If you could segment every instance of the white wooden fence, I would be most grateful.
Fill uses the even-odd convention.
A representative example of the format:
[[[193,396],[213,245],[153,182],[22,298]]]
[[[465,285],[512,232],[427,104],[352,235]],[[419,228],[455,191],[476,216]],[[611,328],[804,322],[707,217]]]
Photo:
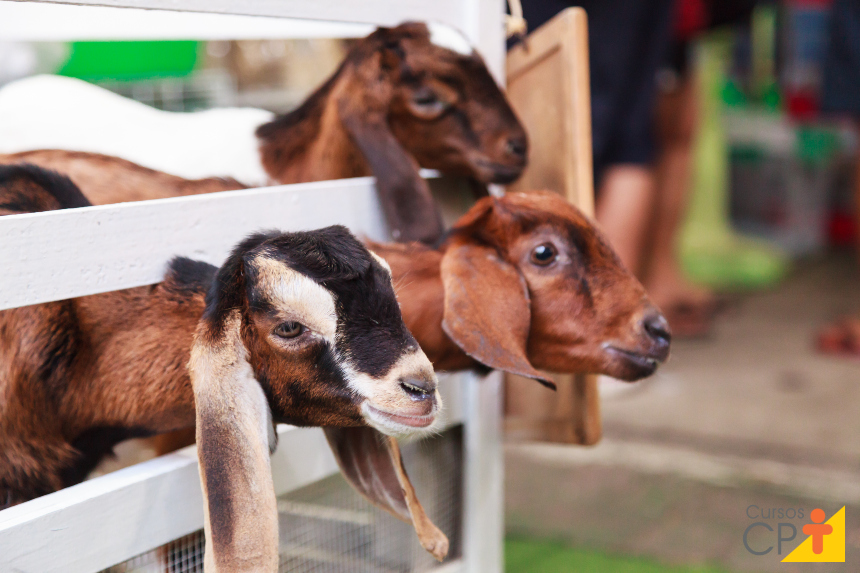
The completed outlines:
[[[358,178],[33,214],[0,217],[0,310],[150,284],[160,281],[168,260],[176,254],[220,264],[230,248],[250,231],[265,228],[288,230],[311,229],[340,222],[356,233],[376,239],[388,238],[372,178]],[[194,447],[109,474],[0,512],[0,572],[93,572],[124,561],[203,527],[203,512]],[[501,79],[504,61],[503,0],[71,0],[57,3],[298,19],[291,28],[301,35],[301,19],[393,25],[405,20],[440,21],[461,29],[479,49],[493,72]],[[447,571],[499,573],[502,569],[502,522],[501,383],[497,374],[481,379],[464,374],[442,378],[447,425],[464,424],[463,559],[442,567]],[[320,429],[300,429],[282,426],[279,447],[272,460],[276,494],[287,492],[338,472]],[[315,36],[324,24],[314,23]],[[338,26],[336,35],[343,35],[344,26]]]

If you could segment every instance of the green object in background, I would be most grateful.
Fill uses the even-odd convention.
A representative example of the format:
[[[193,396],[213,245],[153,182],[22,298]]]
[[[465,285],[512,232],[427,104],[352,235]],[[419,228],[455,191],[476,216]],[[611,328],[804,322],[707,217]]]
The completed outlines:
[[[776,248],[763,242],[736,234],[731,227],[729,217],[729,151],[722,123],[722,91],[725,85],[725,70],[731,42],[727,36],[716,34],[700,42],[697,48],[700,123],[694,144],[691,195],[687,214],[681,233],[679,248],[683,268],[691,280],[721,290],[729,290],[766,287],[775,284],[787,273],[788,258]]]
[[[669,566],[646,559],[608,555],[600,552],[578,548],[571,548],[556,542],[539,540],[507,539],[505,543],[505,573],[572,573],[577,572],[600,573],[725,573],[724,570],[708,566]]]
[[[198,64],[201,43],[196,41],[118,41],[114,42],[73,42],[70,47],[71,55],[57,73],[61,75],[93,81],[110,79],[123,81],[171,77],[185,77],[192,73]]]
[[[745,108],[749,103],[748,98],[737,82],[731,79],[727,79],[721,91],[721,100],[726,106],[730,107]]]
[[[823,165],[833,160],[840,148],[839,134],[835,130],[824,127],[809,125],[803,125],[797,128],[797,156],[803,163],[815,165]]]

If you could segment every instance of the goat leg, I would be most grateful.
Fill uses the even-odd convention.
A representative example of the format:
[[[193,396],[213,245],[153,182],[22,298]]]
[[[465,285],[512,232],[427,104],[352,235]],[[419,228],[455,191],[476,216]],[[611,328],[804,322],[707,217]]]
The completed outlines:
[[[325,433],[337,461],[346,479],[352,486],[372,503],[404,521],[412,523],[422,547],[440,561],[448,554],[449,540],[431,521],[422,507],[403,465],[399,446],[393,437],[383,435],[370,427],[354,427],[340,428],[326,427]]]

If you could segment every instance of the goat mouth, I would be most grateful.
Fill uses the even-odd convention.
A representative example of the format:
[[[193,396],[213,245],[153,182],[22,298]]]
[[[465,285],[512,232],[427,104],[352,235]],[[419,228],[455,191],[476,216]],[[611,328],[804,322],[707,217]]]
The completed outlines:
[[[665,361],[665,356],[633,351],[620,348],[613,346],[605,346],[606,352],[622,360],[624,364],[625,375],[620,378],[630,381],[634,381],[649,376],[654,373],[659,365]]]
[[[366,402],[364,407],[371,418],[380,419],[385,422],[418,429],[426,428],[432,425],[436,419],[436,414],[435,410],[429,414],[425,415],[417,415],[399,414],[380,409]]]
[[[512,166],[505,165],[498,163],[484,160],[480,160],[476,162],[479,169],[489,171],[488,176],[480,178],[486,183],[506,184],[514,182],[522,174],[524,167],[520,165]]]

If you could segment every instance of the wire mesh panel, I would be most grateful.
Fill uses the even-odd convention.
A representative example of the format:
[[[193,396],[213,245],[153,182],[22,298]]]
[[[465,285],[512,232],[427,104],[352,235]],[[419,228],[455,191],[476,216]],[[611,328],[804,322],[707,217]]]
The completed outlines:
[[[350,487],[339,473],[278,497],[280,540],[280,572],[287,573],[417,573],[433,570],[439,564],[419,544],[412,526],[371,505]],[[428,515],[448,535],[451,545],[448,559],[458,559],[462,553],[462,483],[463,451],[462,426],[456,426],[435,437],[402,446],[404,463]],[[101,573],[203,573],[204,534],[201,530],[102,571]]]
[[[203,531],[201,530],[175,540],[163,546],[106,569],[99,573],[202,573],[205,542]]]

